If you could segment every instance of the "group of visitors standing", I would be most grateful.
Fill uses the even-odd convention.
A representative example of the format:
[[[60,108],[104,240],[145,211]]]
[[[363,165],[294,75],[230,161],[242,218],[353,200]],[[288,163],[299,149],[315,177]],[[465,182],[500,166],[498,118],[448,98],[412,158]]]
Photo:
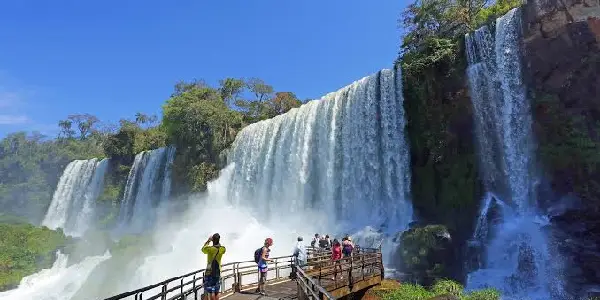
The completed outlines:
[[[354,245],[350,236],[348,235],[344,236],[341,242],[337,239],[331,240],[328,234],[323,236],[316,233],[313,238],[311,242],[311,247],[317,247],[324,250],[332,250],[332,253],[338,251],[342,254],[344,254],[344,257],[351,255],[354,248]]]
[[[221,280],[221,261],[223,256],[226,252],[226,248],[220,244],[220,235],[217,232],[209,237],[202,247],[202,252],[207,255],[207,266],[204,275],[204,291],[208,296],[208,300],[218,300],[219,296]],[[341,271],[340,259],[351,256],[355,246],[351,238],[347,235],[342,239],[341,243],[336,239],[330,240],[329,235],[322,237],[316,233],[310,245],[313,246],[318,245],[321,250],[331,250],[331,258],[335,265],[337,271],[337,267]],[[258,267],[259,280],[256,292],[262,295],[266,295],[265,290],[265,286],[267,279],[268,267],[268,263],[273,260],[269,258],[270,248],[273,244],[273,238],[266,238],[262,247],[257,249],[254,254],[254,260]],[[308,255],[306,247],[304,246],[302,237],[298,237],[293,253],[296,268],[306,266]]]

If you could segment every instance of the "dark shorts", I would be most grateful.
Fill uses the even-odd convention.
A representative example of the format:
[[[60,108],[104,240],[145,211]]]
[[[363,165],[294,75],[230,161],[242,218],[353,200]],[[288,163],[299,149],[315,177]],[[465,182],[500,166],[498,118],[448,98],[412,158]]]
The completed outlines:
[[[267,279],[267,272],[265,268],[265,271],[262,271],[262,270],[258,273],[260,274],[259,277],[259,283],[265,283]]]
[[[220,291],[220,277],[205,276],[204,281],[204,290],[208,293],[219,293]]]

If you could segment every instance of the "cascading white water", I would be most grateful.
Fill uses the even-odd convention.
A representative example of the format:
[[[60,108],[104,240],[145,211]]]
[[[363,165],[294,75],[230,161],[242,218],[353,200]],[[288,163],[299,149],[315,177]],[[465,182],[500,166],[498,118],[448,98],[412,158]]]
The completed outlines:
[[[147,257],[135,274],[122,275],[124,285],[115,288],[121,292],[149,284],[206,266],[205,256],[198,255],[205,238],[215,232],[220,232],[223,245],[227,247],[223,262],[251,260],[255,248],[259,247],[267,236],[275,240],[272,256],[289,255],[298,235],[305,237],[306,244],[314,232],[328,230],[332,233],[351,232],[373,224],[373,238],[366,238],[365,230],[359,231],[358,236],[365,237],[363,243],[382,244],[381,226],[386,225],[393,234],[405,228],[412,218],[412,208],[409,198],[410,175],[408,146],[404,138],[404,119],[399,71],[383,70],[377,74],[360,80],[318,101],[313,101],[276,118],[249,125],[238,134],[230,155],[230,163],[215,181],[209,183],[207,195],[192,196],[189,209],[182,217],[161,219],[155,234],[156,244],[170,245],[170,249]]]
[[[384,70],[325,96],[319,101],[313,101],[276,118],[248,126],[238,134],[230,155],[231,163],[221,171],[219,178],[208,184],[208,193],[204,195],[193,195],[189,201],[190,209],[179,217],[159,219],[161,226],[154,228],[154,247],[147,248],[145,262],[133,273],[117,270],[109,275],[110,283],[104,281],[107,277],[88,279],[101,287],[102,292],[114,294],[133,289],[207,266],[206,259],[199,250],[207,237],[217,231],[221,234],[223,245],[228,248],[222,262],[252,260],[254,249],[261,246],[266,236],[275,239],[272,256],[290,255],[297,236],[304,236],[307,243],[314,232],[328,230],[349,232],[371,225],[377,237],[369,240],[374,244],[381,244],[381,229],[386,228],[392,233],[405,229],[412,218],[412,207],[409,197],[410,190],[409,149],[404,137],[404,116],[400,74],[391,70]],[[158,187],[149,187],[161,175],[145,174],[165,169],[157,166],[164,155],[164,148],[137,155],[131,170],[125,191],[120,220],[126,225],[135,213],[142,213],[149,204],[141,195],[154,196]],[[164,178],[169,178],[167,167]]]
[[[468,75],[474,110],[481,171],[488,194],[477,222],[474,239],[487,245],[484,262],[480,269],[468,275],[467,288],[477,288],[492,286],[498,288],[509,298],[524,299],[549,299],[553,296],[562,295],[561,284],[550,261],[557,259],[550,256],[549,244],[542,228],[545,224],[538,215],[535,198],[536,186],[534,174],[533,153],[534,146],[530,108],[521,77],[521,60],[519,51],[520,33],[520,9],[516,8],[497,19],[494,39],[486,25],[466,37],[468,62]],[[501,219],[498,225],[489,224],[488,216],[493,206]],[[487,234],[493,226],[491,237]]]
[[[405,125],[400,71],[382,70],[376,74],[357,81],[335,92],[328,94],[318,101],[312,101],[275,118],[249,125],[241,131],[235,141],[229,158],[236,166],[230,186],[229,198],[234,204],[253,208],[265,219],[285,219],[295,214],[311,213],[314,217],[321,216],[320,223],[313,217],[311,221],[330,231],[336,223],[347,229],[349,223],[355,229],[370,225],[377,227],[385,226],[394,230],[405,229],[412,218],[412,206],[410,200],[409,148],[404,136]]]
[[[139,232],[147,229],[154,224],[155,214],[154,207],[167,200],[170,194],[171,184],[171,168],[175,154],[175,147],[164,147],[158,149],[142,152],[136,155],[134,162],[129,173],[119,214],[119,229],[131,232]]]
[[[67,267],[68,256],[58,252],[56,261],[50,269],[45,269],[37,273],[23,278],[20,283],[18,288],[10,291],[0,293],[0,300],[22,300],[26,299],[47,300],[61,300],[70,299],[77,291],[87,278],[92,270],[100,263],[111,256],[108,252],[101,256],[94,256],[86,258],[81,262]]]
[[[94,217],[94,213],[95,201],[103,187],[104,178],[108,165],[108,159],[99,160],[95,158],[88,160],[76,160],[68,164],[61,177],[58,184],[52,200],[42,224],[52,229],[63,228],[66,235],[79,236],[85,232],[89,227]]]

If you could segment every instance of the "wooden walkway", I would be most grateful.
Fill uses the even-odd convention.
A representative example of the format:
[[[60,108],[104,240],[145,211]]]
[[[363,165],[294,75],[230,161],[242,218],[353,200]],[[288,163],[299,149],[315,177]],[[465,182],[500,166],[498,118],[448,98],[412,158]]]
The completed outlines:
[[[379,284],[383,278],[383,269],[381,249],[365,248],[358,250],[350,257],[342,259],[334,264],[330,258],[330,252],[309,248],[309,254],[307,266],[300,268],[296,268],[292,256],[276,257],[269,265],[270,269],[267,278],[266,295],[261,295],[254,292],[257,286],[258,277],[256,264],[252,261],[228,263],[222,266],[221,276],[221,299],[234,300],[263,300],[286,299],[312,300],[337,299],[363,291],[369,287]],[[123,299],[140,300],[185,300],[189,299],[198,300],[203,299],[203,270],[199,270],[177,277],[168,279],[162,282],[133,291],[117,295],[104,300],[119,300]]]

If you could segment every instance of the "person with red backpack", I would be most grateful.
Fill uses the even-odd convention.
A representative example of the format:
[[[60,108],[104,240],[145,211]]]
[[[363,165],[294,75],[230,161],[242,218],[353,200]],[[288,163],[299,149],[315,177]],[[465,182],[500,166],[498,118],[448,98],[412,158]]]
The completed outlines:
[[[204,290],[208,295],[208,300],[219,300],[219,296],[221,279],[221,260],[226,251],[226,248],[220,244],[220,235],[216,233],[209,237],[202,248],[202,252],[207,255],[207,266],[204,275]],[[212,245],[208,245],[211,243],[212,241]]]
[[[256,262],[258,266],[259,276],[259,282],[257,287],[256,292],[264,296],[266,295],[265,290],[265,286],[267,278],[268,267],[267,263],[271,261],[269,257],[270,248],[273,244],[273,238],[266,238],[263,246],[255,251],[254,257]]]

